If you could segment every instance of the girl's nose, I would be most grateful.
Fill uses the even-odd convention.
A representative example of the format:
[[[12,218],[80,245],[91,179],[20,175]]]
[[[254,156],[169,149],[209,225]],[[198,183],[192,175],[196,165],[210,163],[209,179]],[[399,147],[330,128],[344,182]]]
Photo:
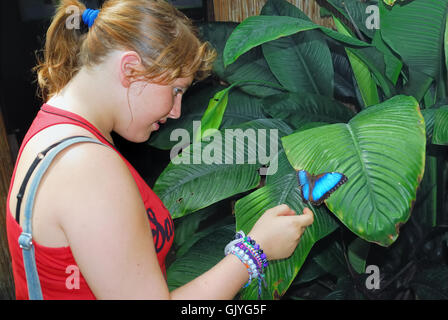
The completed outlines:
[[[177,119],[180,118],[181,114],[181,105],[182,95],[177,95],[179,96],[176,96],[174,104],[169,114],[169,117],[173,119]]]

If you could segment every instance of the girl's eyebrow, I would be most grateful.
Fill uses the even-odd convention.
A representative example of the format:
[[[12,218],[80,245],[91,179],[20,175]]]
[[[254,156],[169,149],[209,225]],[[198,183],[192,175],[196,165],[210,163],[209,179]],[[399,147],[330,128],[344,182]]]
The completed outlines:
[[[184,82],[180,83],[176,86],[179,87],[184,88],[188,88],[191,84],[190,82]]]
[[[184,92],[188,90],[194,83],[190,83],[185,85],[180,86],[184,91]]]
[[[192,80],[194,81],[183,84],[179,84],[178,86],[175,87],[181,88],[184,93],[192,86],[196,84],[196,81]]]

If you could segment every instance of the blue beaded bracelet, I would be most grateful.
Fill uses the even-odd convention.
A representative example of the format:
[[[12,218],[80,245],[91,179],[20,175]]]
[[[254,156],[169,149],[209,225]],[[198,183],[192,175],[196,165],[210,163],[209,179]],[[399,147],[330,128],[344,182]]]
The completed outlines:
[[[258,244],[254,240],[247,236],[245,236],[244,232],[240,231],[236,234],[235,239],[229,243],[226,247],[224,251],[225,255],[232,254],[236,256],[246,267],[248,271],[249,275],[249,280],[243,288],[247,287],[251,282],[253,278],[258,278],[258,298],[261,299],[262,282],[266,287],[265,274],[265,269],[269,264],[266,256],[263,251]]]

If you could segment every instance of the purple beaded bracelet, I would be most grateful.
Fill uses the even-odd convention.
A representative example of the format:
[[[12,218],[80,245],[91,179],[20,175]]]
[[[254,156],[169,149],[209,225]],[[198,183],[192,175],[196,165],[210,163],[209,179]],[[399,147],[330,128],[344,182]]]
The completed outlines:
[[[236,235],[234,240],[227,245],[225,249],[225,255],[233,254],[239,258],[246,267],[249,273],[249,281],[244,287],[248,286],[254,278],[258,278],[258,298],[261,299],[262,282],[266,287],[265,274],[264,269],[268,267],[269,264],[266,255],[260,247],[254,240],[247,236],[240,230]]]

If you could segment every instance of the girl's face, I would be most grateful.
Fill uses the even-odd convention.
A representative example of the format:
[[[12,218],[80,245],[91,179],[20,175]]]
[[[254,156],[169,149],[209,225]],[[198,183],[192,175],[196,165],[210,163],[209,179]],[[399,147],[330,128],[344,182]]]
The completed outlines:
[[[132,83],[129,89],[128,96],[129,108],[123,108],[123,113],[127,109],[127,114],[126,121],[122,121],[122,128],[116,131],[126,139],[133,142],[143,142],[149,139],[151,133],[158,130],[160,125],[165,123],[168,118],[177,119],[181,116],[181,103],[183,95],[193,81],[192,77],[186,78],[179,78],[169,85],[162,85],[140,81]]]

